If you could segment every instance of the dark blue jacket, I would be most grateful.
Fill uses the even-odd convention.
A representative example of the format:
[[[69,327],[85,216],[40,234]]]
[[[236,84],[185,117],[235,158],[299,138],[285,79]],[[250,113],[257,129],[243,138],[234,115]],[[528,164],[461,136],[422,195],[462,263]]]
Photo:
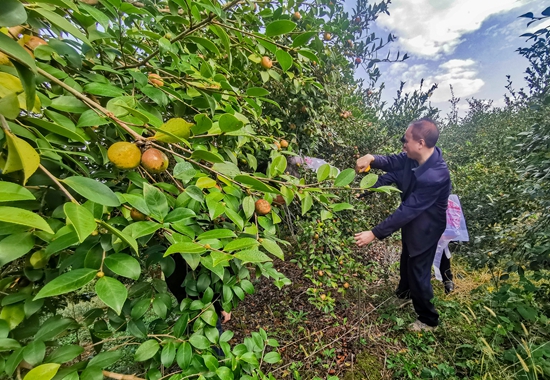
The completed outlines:
[[[389,173],[381,177],[375,187],[395,183],[402,192],[401,197],[402,203],[395,212],[372,230],[377,239],[383,239],[401,228],[403,243],[407,245],[410,256],[417,256],[425,252],[438,242],[446,227],[446,211],[451,188],[450,174],[446,164],[442,157],[441,150],[436,147],[431,157],[421,166],[414,160],[408,158],[405,153],[387,156],[375,156],[375,161],[371,163],[371,167],[381,169]]]

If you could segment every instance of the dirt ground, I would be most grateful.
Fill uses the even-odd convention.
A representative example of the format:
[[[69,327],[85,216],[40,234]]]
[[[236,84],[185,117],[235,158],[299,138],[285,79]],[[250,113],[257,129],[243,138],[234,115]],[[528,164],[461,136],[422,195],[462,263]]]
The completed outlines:
[[[268,279],[263,277],[254,281],[256,293],[247,297],[232,314],[232,318],[225,327],[235,333],[232,343],[241,342],[253,332],[263,328],[272,337],[278,340],[280,345],[278,349],[283,362],[275,365],[270,369],[276,378],[302,379],[323,378],[338,376],[342,379],[390,379],[392,374],[385,368],[385,353],[401,349],[399,345],[383,342],[378,339],[388,328],[378,320],[380,307],[394,302],[393,291],[397,279],[395,275],[387,275],[389,267],[399,259],[399,245],[387,245],[383,242],[378,242],[365,249],[356,249],[355,253],[365,264],[375,262],[380,275],[377,280],[364,285],[361,289],[348,289],[345,295],[338,294],[333,313],[325,313],[319,310],[310,303],[306,291],[312,284],[295,264],[288,261],[277,261],[273,265],[291,280],[292,284],[280,290]]]

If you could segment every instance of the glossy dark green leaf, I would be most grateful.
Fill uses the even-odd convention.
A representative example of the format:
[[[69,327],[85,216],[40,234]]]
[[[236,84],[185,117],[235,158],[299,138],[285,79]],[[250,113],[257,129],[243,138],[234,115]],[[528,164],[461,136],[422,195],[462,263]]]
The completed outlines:
[[[79,238],[79,241],[82,242],[93,232],[94,232],[97,227],[94,217],[88,209],[78,204],[69,202],[64,205],[64,211],[67,218],[67,223],[73,226]]]
[[[115,351],[108,351],[99,353],[95,356],[89,361],[88,366],[93,366],[98,367],[104,369],[114,364],[121,359],[124,354],[124,352],[120,350]]]
[[[84,348],[80,346],[76,345],[65,345],[57,348],[46,358],[45,362],[50,362],[62,364],[73,360],[77,357],[84,352]]]
[[[115,279],[110,277],[104,276],[98,280],[95,286],[95,289],[98,296],[106,305],[111,307],[119,316],[122,310],[122,307],[128,296],[128,292],[125,286],[119,281]]]
[[[64,179],[63,182],[83,197],[94,202],[105,206],[116,207],[120,205],[120,202],[118,198],[111,189],[104,184],[98,181],[89,178],[73,176]]]
[[[135,361],[139,362],[147,360],[151,358],[159,351],[160,347],[158,341],[154,339],[150,339],[141,344],[136,351],[134,357]]]
[[[291,67],[292,67],[293,62],[293,58],[292,57],[289,53],[284,50],[280,49],[279,48],[276,52],[277,61],[278,61],[283,71],[285,72]]]
[[[42,288],[36,296],[34,300],[42,298],[50,297],[67,293],[81,288],[88,283],[93,280],[97,272],[95,269],[80,268],[82,269],[75,269],[63,274],[49,282]]]
[[[0,3],[0,27],[10,27],[20,25],[24,23],[27,19],[27,14],[24,7],[22,3],[16,0],[2,0]]]
[[[292,32],[296,27],[296,23],[288,20],[278,20],[271,23],[266,26],[265,35],[268,36],[273,36],[280,35]]]
[[[126,95],[124,90],[118,87],[109,84],[101,83],[97,83],[89,83],[84,86],[83,90],[87,93],[100,96],[109,97],[115,97],[122,96]]]
[[[261,97],[269,95],[270,93],[269,91],[263,88],[259,87],[251,87],[246,90],[246,94],[249,96],[256,97]]]
[[[341,172],[340,173],[335,180],[334,185],[335,187],[345,186],[351,183],[355,178],[356,173],[354,169],[350,168],[346,169]]]
[[[31,251],[34,246],[34,236],[29,231],[24,233],[18,233],[8,236],[0,241],[0,267],[1,267],[21,257]]]
[[[23,359],[33,367],[43,362],[46,350],[46,344],[42,341],[32,341],[27,345],[23,351]]]
[[[219,155],[208,151],[202,150],[196,150],[192,153],[191,158],[198,160],[204,160],[213,163],[223,163],[224,159]]]

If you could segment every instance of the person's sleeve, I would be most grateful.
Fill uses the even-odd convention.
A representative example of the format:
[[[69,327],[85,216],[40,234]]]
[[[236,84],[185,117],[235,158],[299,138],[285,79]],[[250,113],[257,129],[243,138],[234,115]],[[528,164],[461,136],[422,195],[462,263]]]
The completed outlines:
[[[394,183],[397,183],[397,177],[395,173],[386,173],[385,175],[379,176],[377,182],[370,188],[378,188],[378,187],[390,185]],[[359,197],[359,199],[366,198],[374,193],[371,191],[365,190]]]
[[[404,169],[407,158],[408,160],[406,153],[402,153],[395,155],[390,155],[386,156],[382,155],[374,155],[375,160],[371,163],[371,167],[383,170],[387,172],[395,172]]]
[[[442,183],[419,187],[398,207],[398,208],[395,212],[374,228],[372,230],[373,234],[379,239],[383,239],[400,229],[408,223],[409,223],[434,204],[445,187]]]
[[[395,183],[396,185],[398,182],[398,178],[397,173],[393,172],[389,172],[379,177],[376,183],[371,187],[374,188],[378,188],[378,187],[390,185]]]

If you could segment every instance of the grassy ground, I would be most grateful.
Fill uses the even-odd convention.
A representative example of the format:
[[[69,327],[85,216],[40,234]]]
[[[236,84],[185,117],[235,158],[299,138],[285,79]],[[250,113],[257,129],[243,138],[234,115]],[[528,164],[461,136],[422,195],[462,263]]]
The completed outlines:
[[[490,270],[472,270],[456,259],[452,266],[456,276],[456,291],[445,296],[442,284],[434,280],[435,304],[441,316],[441,324],[435,332],[417,333],[408,331],[407,326],[417,318],[411,305],[404,306],[392,295],[398,281],[397,264],[378,267],[376,279],[369,282],[355,281],[347,292],[336,300],[336,305],[332,313],[322,313],[308,302],[306,290],[311,284],[292,263],[280,263],[280,270],[294,282],[280,292],[267,281],[261,280],[256,283],[257,293],[245,301],[235,312],[229,329],[234,330],[237,341],[251,329],[262,327],[279,340],[284,363],[271,368],[277,378],[300,379],[451,379],[545,379],[543,372],[544,361],[550,357],[549,324],[544,318],[528,323],[514,323],[501,305],[495,304],[496,291]],[[538,359],[534,352],[530,356],[529,349],[537,351]]]

